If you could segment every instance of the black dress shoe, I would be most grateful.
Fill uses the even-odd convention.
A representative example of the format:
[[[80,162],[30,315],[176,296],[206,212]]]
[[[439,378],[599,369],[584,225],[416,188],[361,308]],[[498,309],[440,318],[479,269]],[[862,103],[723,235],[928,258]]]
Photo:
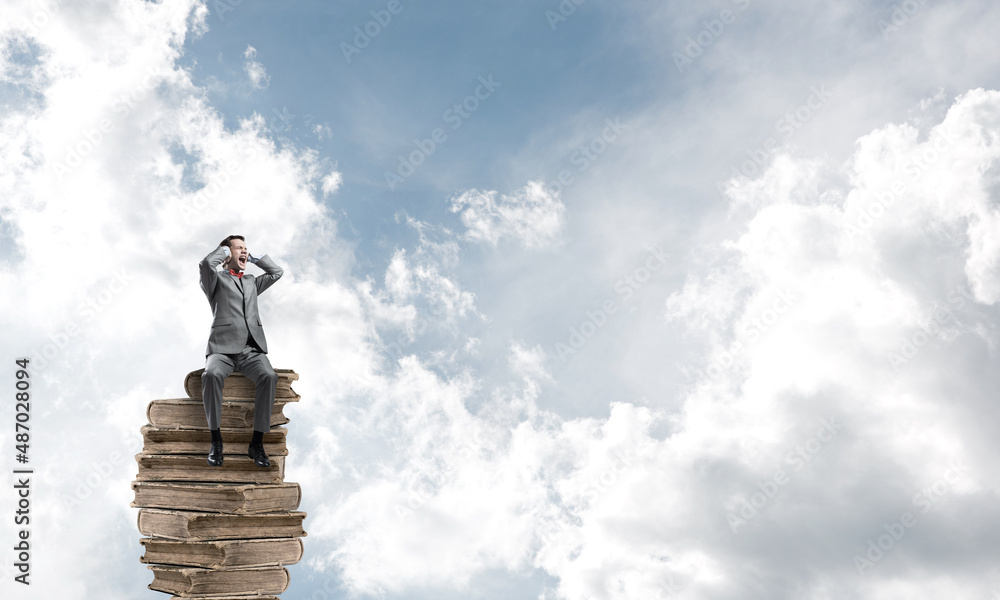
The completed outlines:
[[[210,452],[207,459],[209,466],[221,466],[223,463],[223,446],[221,441],[211,443]]]
[[[251,444],[248,450],[248,454],[254,461],[255,465],[261,468],[269,468],[271,464],[264,450],[262,445],[255,445]]]

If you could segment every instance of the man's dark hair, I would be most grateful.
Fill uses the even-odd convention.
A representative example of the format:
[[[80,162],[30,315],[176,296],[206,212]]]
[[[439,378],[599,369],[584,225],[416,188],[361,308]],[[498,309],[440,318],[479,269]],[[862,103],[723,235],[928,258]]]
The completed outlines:
[[[230,235],[223,240],[220,244],[220,246],[229,246],[232,240],[237,239],[245,242],[244,236],[240,235]]]

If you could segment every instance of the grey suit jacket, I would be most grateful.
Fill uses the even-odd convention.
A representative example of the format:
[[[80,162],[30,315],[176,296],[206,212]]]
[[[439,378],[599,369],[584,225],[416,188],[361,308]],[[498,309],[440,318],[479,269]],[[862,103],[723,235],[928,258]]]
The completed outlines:
[[[207,297],[213,312],[213,322],[205,356],[213,353],[238,354],[245,347],[249,333],[266,354],[267,348],[257,303],[257,296],[277,281],[284,272],[266,254],[258,259],[256,265],[265,271],[265,275],[258,277],[245,273],[241,279],[233,276],[227,271],[221,272],[216,269],[226,258],[224,247],[219,246],[200,262],[200,285]]]

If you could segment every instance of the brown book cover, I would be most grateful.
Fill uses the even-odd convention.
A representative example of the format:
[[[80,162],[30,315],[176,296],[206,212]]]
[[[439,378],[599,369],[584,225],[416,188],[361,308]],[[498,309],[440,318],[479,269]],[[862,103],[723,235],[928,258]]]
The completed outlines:
[[[138,530],[145,536],[189,541],[302,537],[306,535],[302,525],[307,513],[298,511],[237,515],[188,511],[143,508],[138,512]]]
[[[297,509],[301,500],[301,489],[298,483],[262,484],[238,484],[157,482],[149,481],[133,481],[132,486],[136,498],[130,505],[135,508],[159,508],[235,514],[248,514],[264,512],[293,511]]]
[[[144,440],[143,453],[150,454],[208,454],[211,437],[207,428],[198,429],[188,429],[166,428],[144,425],[140,430]],[[242,429],[238,430],[222,429],[221,431],[225,455],[246,454],[253,433],[252,429]],[[263,445],[268,456],[284,456],[288,454],[286,444],[287,428],[278,426],[263,434]]]
[[[289,572],[283,567],[275,567],[217,570],[159,565],[147,566],[154,574],[154,581],[148,585],[149,589],[178,595],[182,597],[205,597],[215,595],[235,595],[280,594],[287,589],[289,582]]]
[[[198,596],[198,600],[280,600],[277,596],[271,595],[258,595],[248,596],[243,595],[239,596]],[[172,596],[169,600],[186,600],[184,597],[178,596]]]
[[[238,372],[234,372],[225,379],[223,389],[223,399],[245,400],[254,401],[255,384]],[[287,369],[274,369],[278,379],[276,386],[276,400],[281,399],[287,402],[298,401],[299,397],[291,388],[291,383],[299,378],[293,370]],[[185,378],[184,387],[190,398],[202,399],[202,382],[201,378],[204,368],[190,372]]]
[[[301,539],[293,538],[198,541],[183,541],[158,538],[144,538],[139,540],[145,549],[145,554],[139,559],[144,563],[197,567],[215,569],[264,566],[283,566],[297,563],[303,556],[303,545]]]
[[[141,453],[134,455],[138,465],[137,481],[173,481],[229,483],[283,483],[285,456],[270,457],[271,466],[267,468],[259,468],[247,454],[225,457],[222,466],[210,466],[207,462],[207,454],[197,455],[153,455]]]
[[[200,429],[207,432],[207,422],[203,401],[199,399],[185,398],[181,399],[152,400],[147,407],[147,418],[150,425],[162,428]],[[221,414],[220,429],[252,429],[254,424],[254,407],[252,402],[238,402],[226,400],[221,402]],[[289,421],[282,412],[285,402],[276,398],[272,408],[271,427],[285,424]]]

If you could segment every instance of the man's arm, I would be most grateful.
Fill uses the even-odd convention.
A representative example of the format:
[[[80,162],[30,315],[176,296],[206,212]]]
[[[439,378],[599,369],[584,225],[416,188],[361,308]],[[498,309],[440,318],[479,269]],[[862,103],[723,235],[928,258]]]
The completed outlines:
[[[225,246],[218,246],[200,262],[200,285],[207,297],[211,298],[217,284],[219,275],[216,269],[226,258],[229,254],[229,249]]]
[[[264,275],[254,278],[254,282],[256,286],[258,295],[275,283],[283,274],[283,270],[272,261],[267,254],[258,258],[254,257],[253,263],[264,271]]]

